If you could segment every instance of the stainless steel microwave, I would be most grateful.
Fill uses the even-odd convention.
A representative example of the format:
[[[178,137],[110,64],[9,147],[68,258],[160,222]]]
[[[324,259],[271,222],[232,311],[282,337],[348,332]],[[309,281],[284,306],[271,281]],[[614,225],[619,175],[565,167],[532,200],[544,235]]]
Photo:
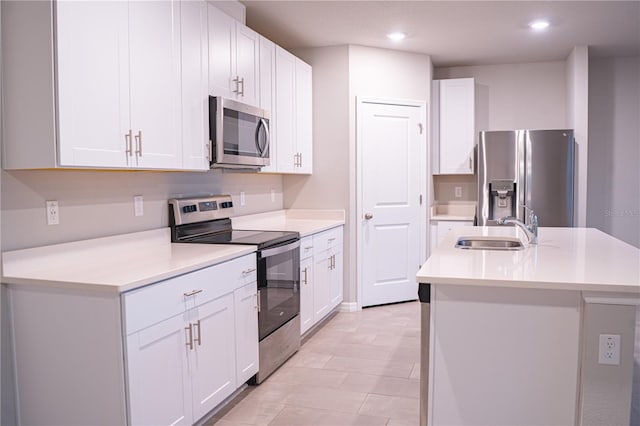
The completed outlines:
[[[257,169],[270,164],[269,146],[270,138],[270,131],[269,127],[270,115],[268,111],[225,98],[209,96],[209,112],[211,163],[211,168],[226,168]]]

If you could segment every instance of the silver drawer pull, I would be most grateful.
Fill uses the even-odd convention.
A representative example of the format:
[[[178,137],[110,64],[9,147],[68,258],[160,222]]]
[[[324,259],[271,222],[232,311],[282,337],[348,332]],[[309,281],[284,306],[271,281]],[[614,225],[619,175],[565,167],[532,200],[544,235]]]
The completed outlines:
[[[304,247],[304,250],[308,250],[313,249],[313,246],[308,246]]]
[[[256,271],[256,269],[255,268],[252,268],[242,271],[243,276],[249,275],[250,274]]]
[[[336,238],[334,237],[330,238],[328,240],[329,244],[330,243],[334,241],[335,241]]]
[[[189,292],[185,293],[183,293],[185,298],[186,297],[192,296],[194,295],[202,292],[204,290],[200,289],[197,289],[199,290],[193,290]]]
[[[194,336],[193,338],[193,342],[197,342],[200,347],[201,343],[201,321],[199,320],[198,319],[197,323],[193,324],[194,328],[194,330],[197,329],[197,337]]]
[[[193,350],[193,331],[192,324],[189,324],[189,326],[185,328],[188,340],[186,344],[187,347],[189,347],[189,350]]]

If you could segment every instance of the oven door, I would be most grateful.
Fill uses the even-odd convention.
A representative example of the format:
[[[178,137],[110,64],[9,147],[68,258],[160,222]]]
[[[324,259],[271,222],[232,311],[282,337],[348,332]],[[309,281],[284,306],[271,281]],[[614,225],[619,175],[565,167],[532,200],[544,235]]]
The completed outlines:
[[[268,248],[258,252],[258,297],[259,301],[258,314],[259,340],[262,340],[280,327],[299,314],[300,304],[299,286],[300,282],[300,262],[299,251],[300,241],[296,240],[276,247]]]

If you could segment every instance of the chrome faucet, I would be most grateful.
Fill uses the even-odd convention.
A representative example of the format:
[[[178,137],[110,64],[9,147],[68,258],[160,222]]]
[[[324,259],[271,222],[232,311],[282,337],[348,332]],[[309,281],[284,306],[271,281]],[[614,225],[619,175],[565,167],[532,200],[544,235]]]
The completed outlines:
[[[521,228],[525,232],[529,244],[538,244],[538,218],[534,211],[530,208],[523,205],[523,206],[529,213],[528,218],[529,226],[516,218],[512,217],[504,217],[500,218],[495,222],[499,225],[513,224]]]

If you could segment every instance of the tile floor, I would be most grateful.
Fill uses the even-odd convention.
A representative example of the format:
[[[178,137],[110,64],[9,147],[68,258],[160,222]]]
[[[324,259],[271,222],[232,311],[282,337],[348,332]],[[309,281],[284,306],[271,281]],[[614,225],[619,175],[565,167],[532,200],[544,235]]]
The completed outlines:
[[[361,425],[416,426],[419,418],[419,375],[420,305],[417,301],[365,309],[358,312],[337,314],[303,344],[299,352],[259,386],[247,388],[213,418],[205,426],[286,425],[324,425],[328,426]]]

